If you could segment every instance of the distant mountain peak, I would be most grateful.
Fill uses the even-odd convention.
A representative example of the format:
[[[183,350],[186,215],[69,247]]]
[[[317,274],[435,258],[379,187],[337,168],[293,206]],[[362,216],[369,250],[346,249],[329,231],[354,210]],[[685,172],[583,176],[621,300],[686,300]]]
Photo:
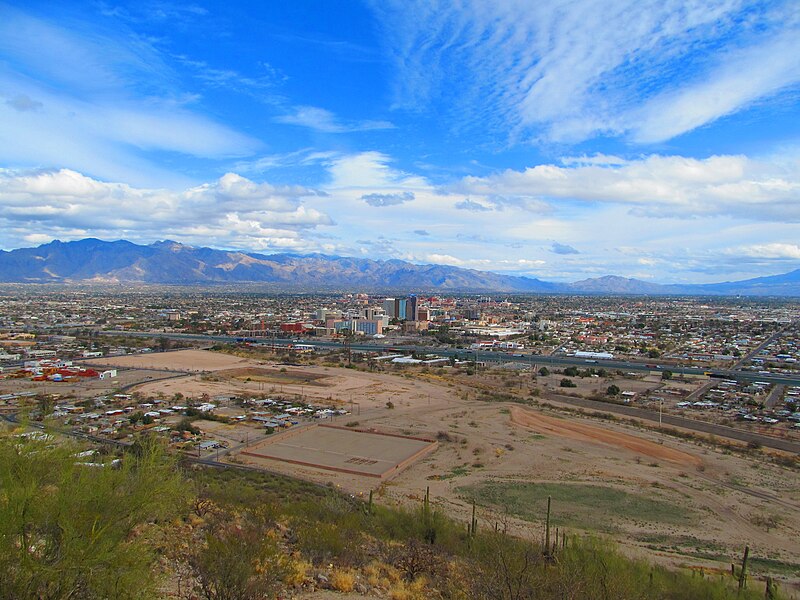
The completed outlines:
[[[54,241],[35,248],[24,248],[0,253],[0,282],[57,283],[102,282],[201,285],[241,282],[264,284],[279,288],[313,290],[394,290],[417,291],[617,294],[639,295],[704,294],[800,296],[800,269],[781,275],[768,276],[744,281],[702,285],[663,285],[615,275],[607,275],[571,283],[553,283],[530,277],[513,276],[437,264],[418,265],[397,259],[377,260],[360,257],[345,257],[320,254],[304,255],[284,253],[270,255],[190,246],[171,240],[158,241],[146,246],[123,240],[108,242],[93,238],[69,242]]]
[[[153,242],[149,247],[156,248],[161,248],[173,251],[181,251],[185,249],[194,249],[190,246],[186,245],[179,242],[167,239],[167,240]]]

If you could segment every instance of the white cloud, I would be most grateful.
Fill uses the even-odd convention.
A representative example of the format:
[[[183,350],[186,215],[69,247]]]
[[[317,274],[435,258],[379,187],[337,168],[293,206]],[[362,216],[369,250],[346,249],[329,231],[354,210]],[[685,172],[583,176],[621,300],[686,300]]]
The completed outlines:
[[[744,246],[731,249],[726,252],[729,254],[738,255],[742,255],[755,258],[784,259],[800,260],[800,245],[791,243],[768,243],[766,244],[757,244]]]
[[[265,155],[251,160],[239,161],[233,165],[233,170],[242,173],[261,173],[275,169],[281,169],[293,167],[305,167],[328,163],[334,159],[342,156],[342,153],[335,151],[319,151],[308,147],[303,149],[280,154]]]
[[[318,107],[308,106],[297,106],[293,113],[277,117],[273,120],[279,123],[305,127],[327,133],[341,133],[378,130],[396,128],[393,124],[387,121],[365,120],[350,122],[340,122],[332,112]]]
[[[702,78],[674,91],[670,90],[651,99],[639,110],[632,111],[633,121],[639,124],[633,131],[634,139],[640,142],[656,142],[669,139],[739,110],[762,98],[771,96],[800,82],[800,28],[777,36],[763,45],[748,48],[725,55],[711,78]]]
[[[331,180],[328,187],[335,189],[347,189],[370,188],[378,190],[382,193],[390,193],[406,191],[413,191],[413,188],[430,188],[430,184],[422,178],[402,172],[390,166],[392,158],[386,154],[375,151],[369,151],[356,154],[352,154],[336,157],[327,162],[327,168],[330,174]]]
[[[397,70],[394,102],[400,107],[419,108],[433,103],[453,106],[449,116],[460,122],[489,123],[518,135],[560,141],[578,141],[602,134],[620,135],[630,131],[641,141],[664,140],[739,110],[800,82],[797,57],[800,32],[795,2],[788,0],[753,5],[736,0],[586,0],[531,3],[525,0],[486,3],[479,0],[443,4],[389,0],[372,4],[383,25],[384,40]]]
[[[702,215],[721,215],[771,221],[800,221],[800,164],[796,161],[783,164],[756,161],[743,156],[713,156],[705,159],[653,155],[640,159],[601,165],[588,164],[568,167],[546,164],[519,171],[508,170],[488,177],[468,177],[450,187],[451,192],[490,196],[505,194],[526,196],[549,202],[571,200],[629,205],[640,216],[683,218]]]
[[[525,273],[539,269],[547,262],[543,260],[518,259],[460,258],[447,254],[430,253],[419,257],[411,257],[420,262],[448,265],[463,268],[473,269],[496,272]]]
[[[334,223],[328,215],[302,203],[303,198],[317,196],[318,191],[298,186],[274,186],[267,183],[256,183],[230,172],[216,181],[180,191],[131,187],[127,184],[102,182],[70,170],[62,169],[57,171],[18,172],[0,169],[0,223],[5,233],[3,245],[13,245],[19,241],[12,238],[17,229],[36,229],[40,237],[59,238],[85,237],[87,230],[98,236],[103,232],[110,232],[109,237],[127,236],[136,240],[148,240],[172,237],[191,243],[218,247],[309,250],[315,248],[314,242],[307,239],[304,232]],[[25,241],[32,241],[23,234]]]
[[[462,267],[466,263],[462,260],[453,256],[445,254],[440,254],[432,253],[434,254],[429,254],[424,257],[424,261],[436,264],[441,264]]]
[[[6,165],[69,168],[98,177],[144,185],[184,184],[188,181],[147,156],[148,151],[171,152],[206,158],[225,158],[251,155],[261,146],[259,141],[214,121],[187,106],[195,97],[181,93],[176,84],[177,76],[149,41],[132,35],[111,35],[71,22],[69,27],[58,26],[3,5],[0,9],[0,101],[0,161]]]

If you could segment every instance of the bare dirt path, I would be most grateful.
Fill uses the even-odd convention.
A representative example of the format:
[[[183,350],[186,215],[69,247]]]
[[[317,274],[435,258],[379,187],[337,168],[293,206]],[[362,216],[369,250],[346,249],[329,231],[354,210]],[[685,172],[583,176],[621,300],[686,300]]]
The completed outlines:
[[[511,408],[511,417],[513,423],[543,434],[548,434],[586,442],[593,442],[627,449],[638,454],[679,464],[694,466],[702,465],[702,460],[697,456],[659,444],[631,435],[575,421],[544,415],[538,412],[515,406]]]

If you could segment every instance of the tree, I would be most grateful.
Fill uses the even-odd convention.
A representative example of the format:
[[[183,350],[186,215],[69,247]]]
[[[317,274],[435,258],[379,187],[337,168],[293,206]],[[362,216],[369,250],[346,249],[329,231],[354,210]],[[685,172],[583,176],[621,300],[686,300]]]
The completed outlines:
[[[176,426],[176,431],[187,431],[192,434],[196,435],[201,433],[201,430],[192,424],[192,420],[188,417],[184,417]]]
[[[772,529],[776,528],[780,525],[781,521],[781,517],[775,514],[766,515],[760,514],[751,518],[751,522],[756,526],[763,527],[768,532]]]
[[[576,385],[571,379],[567,378],[562,378],[560,382],[560,387],[571,388],[577,387],[577,383]]]
[[[268,537],[265,525],[248,514],[237,522],[224,522],[214,527],[207,533],[204,545],[190,557],[189,564],[196,577],[198,591],[207,600],[253,600],[271,597],[287,571],[287,560],[273,539]]]
[[[673,375],[672,371],[666,370],[662,372],[661,379],[664,380],[668,380],[672,379]]]
[[[549,375],[550,373],[549,369],[547,367],[543,367],[538,370],[539,375],[544,377]]]
[[[80,447],[70,444],[49,445],[45,442],[30,441],[20,444],[19,438],[0,437],[0,598],[155,598],[157,580],[153,570],[157,557],[148,532],[155,522],[170,520],[179,513],[186,499],[186,487],[174,464],[157,442],[148,440],[140,444],[140,454],[126,453],[117,468],[88,466],[74,457]]]
[[[620,392],[620,388],[616,385],[611,384],[607,389],[606,394],[610,396],[615,396],[619,394]]]
[[[517,539],[495,532],[490,532],[485,536],[478,537],[475,542],[475,555],[480,558],[475,564],[476,572],[469,580],[469,597],[496,600],[523,600],[536,597],[536,592],[542,585],[540,574],[543,557],[541,549],[531,542]]]
[[[53,399],[49,394],[37,394],[36,398],[37,402],[37,407],[42,418],[53,412],[53,408],[54,404]]]
[[[578,371],[577,367],[571,366],[564,369],[563,374],[567,376],[573,377],[578,375]]]

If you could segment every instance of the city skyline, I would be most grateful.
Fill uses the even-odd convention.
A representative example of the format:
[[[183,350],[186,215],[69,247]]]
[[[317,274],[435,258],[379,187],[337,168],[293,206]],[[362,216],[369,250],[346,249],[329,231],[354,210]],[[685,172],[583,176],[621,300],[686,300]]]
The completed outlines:
[[[320,253],[449,265],[561,281],[611,274],[665,283],[703,283],[784,273],[800,267],[800,101],[800,10],[790,2],[719,2],[582,2],[533,7],[523,3],[300,3],[293,5],[130,3],[0,3],[0,248],[7,249],[92,237],[148,243],[166,238],[193,245],[258,252]]]

